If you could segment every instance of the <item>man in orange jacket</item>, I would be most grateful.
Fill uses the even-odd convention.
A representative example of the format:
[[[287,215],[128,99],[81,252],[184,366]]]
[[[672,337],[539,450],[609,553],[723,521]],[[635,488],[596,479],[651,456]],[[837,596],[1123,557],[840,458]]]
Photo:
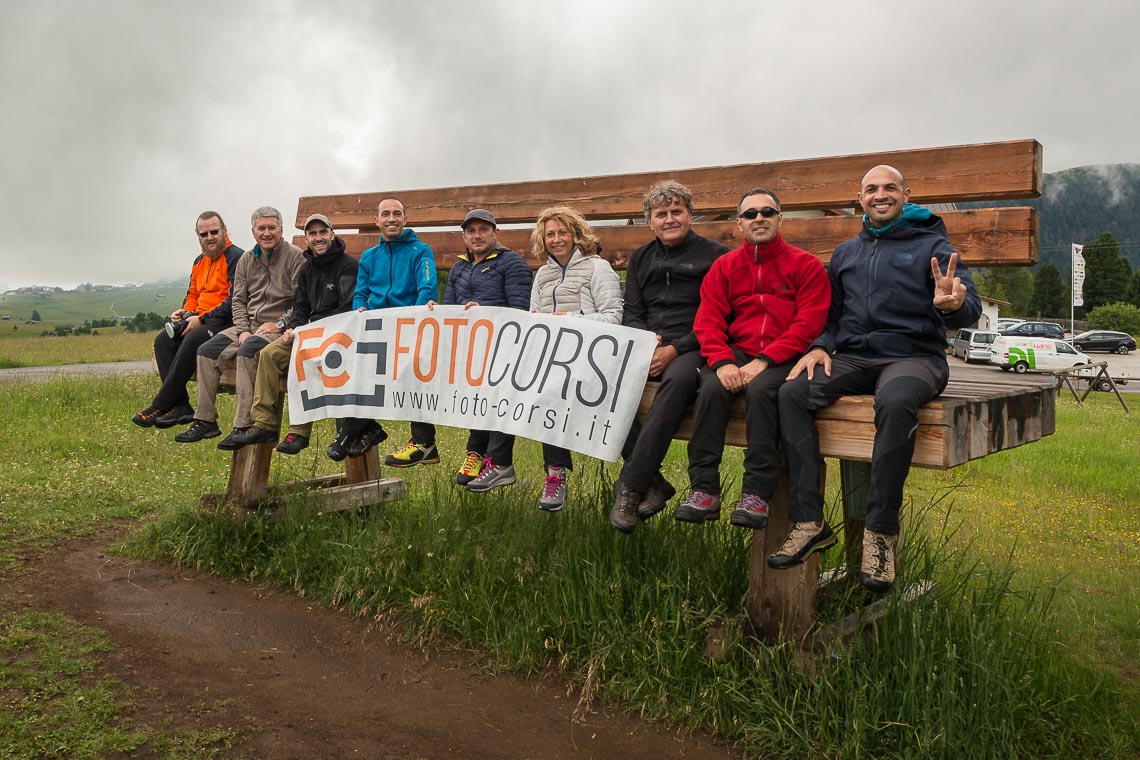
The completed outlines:
[[[196,370],[196,353],[199,346],[215,335],[233,324],[231,309],[230,288],[236,263],[244,251],[230,241],[223,219],[216,211],[205,211],[197,217],[196,230],[201,251],[193,263],[187,293],[182,306],[171,313],[171,321],[154,339],[154,354],[163,385],[148,406],[132,416],[132,422],[142,427],[167,428],[192,422],[194,414],[185,386]]]

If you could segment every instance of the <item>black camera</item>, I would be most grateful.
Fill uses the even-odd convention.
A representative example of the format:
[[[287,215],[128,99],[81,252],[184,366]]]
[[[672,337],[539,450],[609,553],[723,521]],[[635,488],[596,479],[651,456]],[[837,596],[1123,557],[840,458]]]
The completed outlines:
[[[181,337],[188,326],[188,318],[196,315],[196,312],[184,311],[179,319],[174,319],[166,323],[164,327],[166,333],[170,339],[177,339]]]

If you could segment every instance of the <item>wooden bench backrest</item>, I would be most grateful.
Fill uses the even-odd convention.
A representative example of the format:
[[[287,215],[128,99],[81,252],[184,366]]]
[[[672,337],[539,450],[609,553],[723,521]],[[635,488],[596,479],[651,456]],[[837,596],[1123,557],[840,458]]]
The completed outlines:
[[[405,203],[411,228],[434,249],[438,269],[449,269],[464,247],[457,228],[469,209],[489,208],[502,226],[499,237],[504,244],[526,255],[531,227],[509,228],[515,224],[532,224],[542,210],[553,205],[570,205],[594,222],[606,258],[622,269],[633,251],[652,238],[644,223],[642,196],[655,181],[672,178],[693,190],[698,233],[736,248],[740,238],[733,215],[741,193],[758,185],[776,191],[786,212],[815,212],[808,216],[786,216],[782,230],[786,240],[818,255],[826,264],[837,244],[857,234],[862,220],[854,198],[860,177],[872,166],[886,162],[905,174],[913,202],[925,204],[1037,198],[1042,192],[1042,146],[1033,139],[1005,142],[646,173],[415,190],[398,190],[300,198],[297,215],[298,229],[313,212],[327,214],[351,253],[358,254],[381,238],[375,224],[376,209],[381,199],[394,196]],[[937,212],[944,218],[952,242],[970,266],[1028,266],[1037,262],[1038,220],[1034,208],[1002,207]],[[303,236],[294,239],[303,247]]]

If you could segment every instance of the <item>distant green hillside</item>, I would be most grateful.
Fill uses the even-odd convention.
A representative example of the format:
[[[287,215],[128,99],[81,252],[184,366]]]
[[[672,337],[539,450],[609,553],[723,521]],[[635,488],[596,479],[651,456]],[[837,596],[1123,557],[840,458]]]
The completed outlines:
[[[1134,270],[1140,267],[1140,164],[1114,164],[1081,167],[1044,175],[1042,198],[1031,201],[989,202],[962,205],[963,207],[1004,205],[1033,206],[1040,212],[1040,230],[1039,263],[1051,262],[1059,269],[1065,281],[1069,280],[1071,245],[1089,243],[1108,230],[1119,242],[1121,255],[1128,260]]]
[[[94,292],[54,291],[44,296],[20,294],[0,295],[0,314],[11,317],[7,322],[0,322],[0,330],[7,324],[23,322],[31,318],[33,310],[37,311],[45,324],[81,324],[86,320],[104,319],[116,316],[133,316],[139,312],[154,312],[161,315],[168,314],[180,305],[186,293],[186,284],[161,283]]]

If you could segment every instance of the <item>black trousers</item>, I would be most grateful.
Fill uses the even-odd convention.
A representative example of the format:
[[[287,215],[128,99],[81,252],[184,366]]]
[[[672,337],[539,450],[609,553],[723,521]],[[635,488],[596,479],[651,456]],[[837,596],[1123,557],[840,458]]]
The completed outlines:
[[[434,445],[436,437],[436,427],[431,423],[412,421],[410,424],[411,436],[411,440],[417,444],[427,446]]]
[[[555,466],[565,467],[568,470],[572,470],[572,458],[570,450],[543,442],[542,446],[544,467]]]
[[[496,466],[513,466],[513,448],[515,439],[514,435],[497,431],[475,430],[470,430],[467,445],[467,451],[473,451],[491,459]]]
[[[917,411],[922,404],[937,396],[945,388],[949,373],[946,363],[935,357],[873,358],[841,354],[833,357],[830,378],[819,365],[810,381],[806,372],[784,386],[779,393],[779,411],[790,482],[790,519],[795,522],[818,521],[823,518],[823,497],[819,487],[819,437],[815,422],[815,412],[835,402],[840,396],[873,393],[876,432],[873,447],[865,526],[874,532],[897,536],[899,530],[898,517],[902,502],[904,485],[914,453],[917,428]]]
[[[177,406],[190,405],[190,401],[186,386],[196,369],[196,355],[198,348],[214,335],[214,330],[204,325],[200,325],[193,330],[185,332],[178,338],[169,338],[164,329],[158,333],[154,341],[154,352],[162,385],[151,403],[154,408],[166,411]]]
[[[698,350],[678,355],[663,371],[656,396],[643,422],[634,421],[623,447],[624,464],[619,478],[634,491],[644,493],[654,481],[676,432],[697,395],[700,381],[699,370],[704,361]]]
[[[767,368],[751,381],[744,390],[746,413],[746,441],[742,492],[758,495],[767,501],[772,498],[780,476],[779,431],[777,399],[790,367],[788,363]],[[732,404],[738,395],[726,389],[712,368],[706,366],[701,369],[701,379],[694,412],[694,430],[688,446],[690,483],[692,489],[716,495],[721,492],[719,471]],[[742,365],[751,359],[738,357],[737,364]]]

